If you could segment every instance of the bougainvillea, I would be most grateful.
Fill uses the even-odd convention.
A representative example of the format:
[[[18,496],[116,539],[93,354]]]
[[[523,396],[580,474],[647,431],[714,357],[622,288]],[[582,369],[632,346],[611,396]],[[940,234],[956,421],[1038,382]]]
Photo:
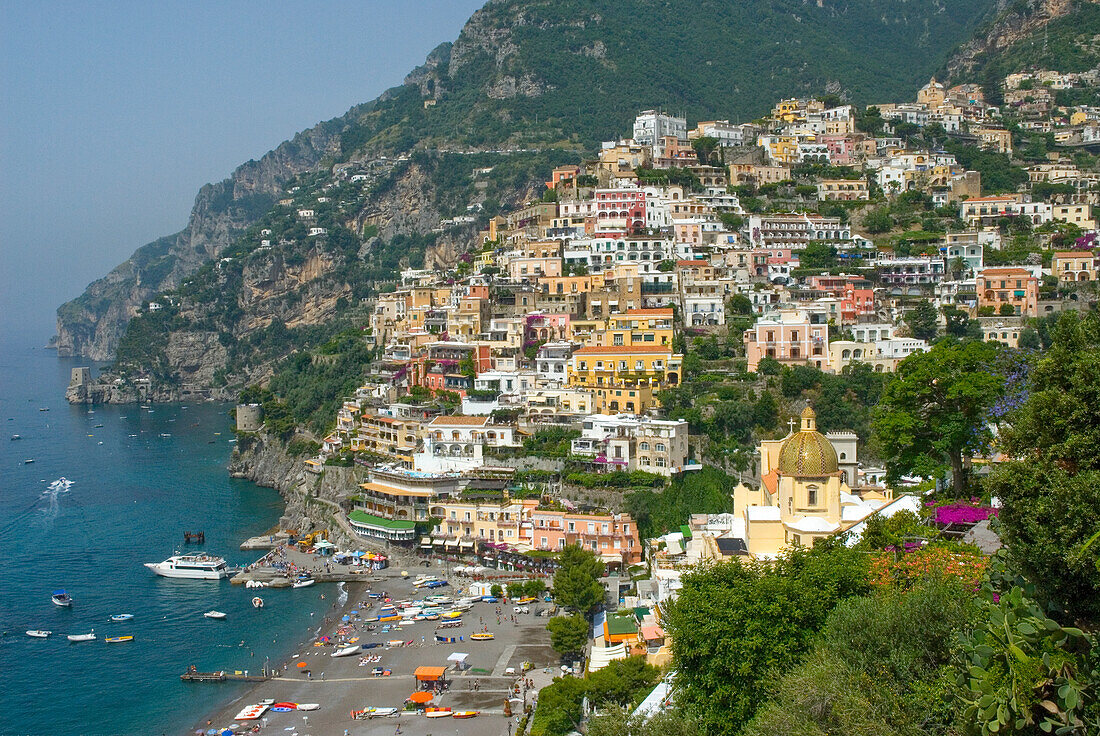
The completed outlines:
[[[872,585],[908,588],[920,579],[929,575],[946,575],[958,578],[976,590],[988,565],[988,558],[976,553],[954,552],[945,548],[932,545],[902,553],[888,552],[871,555],[869,578]]]
[[[966,504],[957,503],[940,506],[935,508],[935,520],[938,524],[947,525],[958,523],[975,524],[997,515],[996,509]]]

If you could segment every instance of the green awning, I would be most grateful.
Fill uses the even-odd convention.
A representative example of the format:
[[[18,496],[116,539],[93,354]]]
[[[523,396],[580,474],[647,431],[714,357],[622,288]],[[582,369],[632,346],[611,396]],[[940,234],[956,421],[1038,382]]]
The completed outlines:
[[[415,528],[415,522],[404,520],[392,520],[369,514],[360,510],[355,510],[350,513],[348,517],[350,522],[356,524],[367,525],[392,530],[409,530]]]
[[[685,540],[692,540],[692,534],[689,526],[685,525],[681,525],[680,530]]]

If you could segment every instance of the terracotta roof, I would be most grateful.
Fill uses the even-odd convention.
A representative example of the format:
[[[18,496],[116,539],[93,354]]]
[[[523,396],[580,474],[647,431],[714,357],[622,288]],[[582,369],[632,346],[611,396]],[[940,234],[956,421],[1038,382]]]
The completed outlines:
[[[1030,277],[1032,273],[1026,269],[1017,267],[1004,267],[1002,268],[985,268],[979,273],[979,277],[986,277],[992,275],[1016,275],[1025,274]]]
[[[478,416],[437,416],[430,422],[430,426],[483,426],[488,422],[488,417]]]
[[[672,354],[672,350],[670,346],[608,346],[604,347],[592,346],[579,348],[573,355],[610,355],[633,354]]]

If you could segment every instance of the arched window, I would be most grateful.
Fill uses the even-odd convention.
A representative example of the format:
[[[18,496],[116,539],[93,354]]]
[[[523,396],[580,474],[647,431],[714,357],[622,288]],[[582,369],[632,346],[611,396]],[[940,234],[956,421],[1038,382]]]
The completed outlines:
[[[807,489],[807,502],[808,506],[813,507],[818,506],[818,490],[817,486],[809,486]]]

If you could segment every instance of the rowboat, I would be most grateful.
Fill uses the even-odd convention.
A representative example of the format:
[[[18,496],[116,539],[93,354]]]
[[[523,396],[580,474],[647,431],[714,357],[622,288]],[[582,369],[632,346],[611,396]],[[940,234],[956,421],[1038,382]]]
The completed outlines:
[[[107,637],[104,641],[109,644],[130,642],[135,638],[131,635],[123,635],[125,636]]]
[[[458,719],[464,719],[473,718],[479,715],[480,711],[458,711],[453,713],[453,718]]]
[[[65,590],[58,590],[53,592],[51,599],[54,604],[61,607],[71,607],[73,603],[73,600]]]
[[[49,637],[52,632],[47,630],[27,630],[26,635],[33,638],[40,638],[44,639]]]
[[[132,620],[134,618],[133,614],[124,613],[126,614],[118,614],[110,616],[110,620],[114,622],[123,622]]]
[[[477,641],[488,641],[494,639],[494,634],[491,632],[481,632],[472,634],[468,637],[470,640]]]
[[[283,712],[297,709],[297,704],[292,702],[277,702],[271,704],[271,709],[283,709]]]
[[[210,619],[218,620],[222,620],[226,619],[227,615],[226,613],[215,610],[205,612],[203,616]]]
[[[268,706],[264,704],[248,705],[234,716],[234,720],[251,720],[258,719],[263,713],[267,711]]]
[[[452,717],[452,710],[448,707],[433,707],[425,709],[425,716],[428,718]]]
[[[355,645],[347,646],[337,650],[330,655],[334,658],[350,656],[359,653],[362,648],[360,645],[356,644]]]
[[[320,704],[314,703],[301,703],[297,705],[297,710],[302,711],[312,711],[320,709]]]
[[[68,641],[74,643],[90,641],[94,640],[97,638],[93,631],[87,634],[71,635],[67,635]]]

